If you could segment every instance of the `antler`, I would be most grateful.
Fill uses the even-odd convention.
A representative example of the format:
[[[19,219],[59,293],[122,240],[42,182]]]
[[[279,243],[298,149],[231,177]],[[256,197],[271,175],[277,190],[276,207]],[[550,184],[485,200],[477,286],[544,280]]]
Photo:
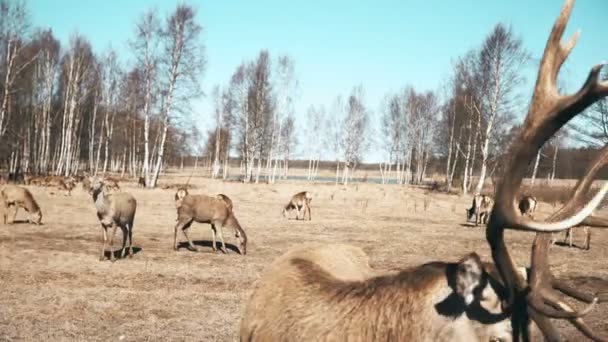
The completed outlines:
[[[589,187],[595,174],[606,162],[608,158],[606,150],[595,160],[587,174],[579,183],[572,199],[558,212],[554,214],[549,222],[537,222],[520,214],[517,210],[517,197],[527,167],[543,144],[571,119],[598,100],[608,95],[608,82],[599,82],[599,76],[603,63],[592,68],[586,81],[579,91],[570,95],[559,95],[556,83],[558,73],[562,65],[575,45],[579,34],[575,33],[565,44],[561,45],[561,39],[570,15],[575,0],[566,0],[561,12],[554,25],[548,40],[541,63],[530,108],[518,138],[510,148],[511,162],[497,189],[496,203],[486,230],[486,237],[490,245],[494,261],[509,291],[508,304],[512,310],[513,333],[515,340],[529,338],[528,326],[529,318],[536,322],[547,340],[559,340],[559,334],[548,318],[567,318],[588,337],[598,340],[602,339],[592,333],[580,318],[591,310],[597,299],[577,292],[574,297],[589,302],[591,307],[576,313],[552,291],[545,290],[554,287],[566,294],[571,289],[555,282],[549,270],[547,257],[550,238],[547,234],[538,234],[532,249],[532,272],[529,285],[519,273],[504,241],[504,229],[511,229],[544,232],[564,230],[584,222],[598,205],[608,190],[607,182],[588,204],[579,210],[582,199]]]

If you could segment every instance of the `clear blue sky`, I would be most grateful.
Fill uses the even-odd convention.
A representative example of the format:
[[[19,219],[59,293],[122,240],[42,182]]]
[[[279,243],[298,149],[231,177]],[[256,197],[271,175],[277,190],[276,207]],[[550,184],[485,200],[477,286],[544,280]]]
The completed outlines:
[[[298,125],[304,126],[306,108],[312,104],[324,104],[328,107],[337,94],[347,94],[354,85],[364,84],[367,105],[377,114],[382,95],[412,83],[418,90],[437,90],[449,76],[452,60],[479,45],[495,24],[501,21],[511,25],[534,57],[540,58],[551,26],[563,4],[562,0],[457,1],[435,0],[355,1],[278,1],[274,0],[246,1],[197,1],[187,1],[198,9],[198,20],[203,25],[208,65],[200,84],[208,95],[214,84],[225,84],[240,61],[253,59],[262,48],[269,49],[271,55],[288,54],[294,58],[301,91],[296,107]],[[157,8],[163,16],[175,8],[178,1],[112,0],[99,1],[65,0],[28,0],[34,26],[50,27],[65,46],[71,33],[77,30],[91,41],[96,52],[101,52],[110,44],[124,56],[130,56],[126,42],[133,36],[135,20],[148,8]],[[568,88],[573,89],[583,82],[591,66],[608,58],[608,40],[606,33],[608,0],[579,0],[575,5],[566,36],[581,28],[581,36],[564,69]],[[202,129],[209,128],[213,121],[210,114],[210,98],[202,98],[194,107]],[[380,152],[374,149],[368,153],[366,160],[378,160]],[[529,83],[533,82],[535,69],[529,68]],[[525,99],[530,97],[526,88]]]

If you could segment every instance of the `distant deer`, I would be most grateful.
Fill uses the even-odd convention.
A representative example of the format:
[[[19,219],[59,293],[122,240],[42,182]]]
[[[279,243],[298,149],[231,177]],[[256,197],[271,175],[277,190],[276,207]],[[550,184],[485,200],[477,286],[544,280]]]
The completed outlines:
[[[533,215],[532,215],[535,211],[537,207],[538,203],[537,199],[533,196],[523,196],[519,203],[519,209],[522,215],[527,215],[531,217],[533,217]]]
[[[307,212],[310,221],[311,219],[311,213],[310,204],[312,200],[312,194],[307,191],[303,191],[292,196],[288,204],[283,207],[282,213],[284,217],[288,217],[287,216],[288,211],[297,210],[296,219],[300,220],[300,213],[302,213],[302,220],[304,220]]]
[[[494,202],[492,198],[487,195],[483,195],[477,194],[473,197],[472,208],[466,209],[467,217],[467,221],[471,222],[474,216],[475,218],[475,224],[476,226],[480,223],[486,224],[489,218],[489,215],[492,209]]]

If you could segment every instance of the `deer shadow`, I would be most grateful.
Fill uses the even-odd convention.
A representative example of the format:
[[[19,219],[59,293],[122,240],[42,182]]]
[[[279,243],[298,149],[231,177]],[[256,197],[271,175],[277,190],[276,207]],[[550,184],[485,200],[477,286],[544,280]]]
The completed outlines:
[[[476,226],[474,222],[465,222],[467,223],[462,223],[459,225],[463,227],[474,228],[482,228],[486,225],[482,224],[477,225]]]
[[[553,244],[560,247],[575,248],[582,250],[587,250],[584,246],[573,243],[571,247],[568,242],[561,241],[557,241]]]
[[[192,240],[193,244],[198,247],[204,247],[208,249],[209,251],[213,252],[212,247],[213,249],[213,242],[208,240]],[[236,253],[240,253],[239,250],[235,245],[230,243],[226,243],[226,249],[232,251]],[[178,243],[178,250],[182,248],[185,248],[189,250],[194,252],[195,251],[191,250],[187,241],[183,241]],[[216,244],[217,248],[218,248],[218,252],[222,252],[220,250],[221,246],[221,242],[218,240]],[[200,249],[199,252],[201,251]]]
[[[29,225],[36,226],[36,224],[35,223],[31,223],[29,220],[25,219],[19,219],[12,222],[7,221],[6,225],[18,224],[19,225]],[[45,224],[41,222],[39,225],[43,225]]]
[[[121,256],[122,249],[119,246],[118,249],[114,250],[105,250],[104,253],[104,257],[108,259],[109,260],[113,254],[116,260],[125,259],[129,258],[130,254],[130,252],[129,247],[125,248],[125,256],[123,259]],[[137,247],[133,246],[133,256],[134,256],[139,253],[143,250],[141,247]]]

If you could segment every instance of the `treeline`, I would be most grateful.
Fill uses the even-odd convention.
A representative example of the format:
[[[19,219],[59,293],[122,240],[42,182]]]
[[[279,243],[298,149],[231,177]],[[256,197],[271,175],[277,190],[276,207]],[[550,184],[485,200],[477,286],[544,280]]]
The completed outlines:
[[[369,150],[382,152],[383,163],[376,165],[384,182],[392,180],[402,184],[419,184],[432,175],[443,174],[448,188],[459,187],[463,192],[480,191],[487,178],[499,177],[505,164],[507,148],[518,130],[516,118],[525,114],[530,94],[521,92],[524,80],[522,72],[532,60],[512,28],[500,23],[494,26],[478,47],[454,59],[449,77],[436,91],[422,91],[406,81],[401,89],[386,94],[375,112],[371,109],[379,105],[366,103],[364,85],[356,85],[345,95],[339,95],[329,104],[311,104],[304,113],[295,113],[295,105],[300,91],[293,59],[286,55],[272,56],[264,49],[239,65],[206,97],[212,102],[213,112],[193,114],[213,116],[214,126],[204,137],[193,123],[191,101],[201,94],[200,80],[206,66],[201,38],[202,27],[196,20],[196,11],[189,5],[179,5],[162,20],[156,12],[148,11],[135,20],[126,57],[111,48],[99,54],[95,53],[86,37],[75,33],[63,48],[50,29],[32,28],[24,1],[0,0],[0,164],[11,172],[48,173],[68,175],[84,170],[94,174],[109,171],[145,176],[147,186],[154,187],[160,171],[171,165],[182,165],[189,155],[205,159],[213,177],[228,177],[228,166],[238,163],[243,181],[270,182],[287,175],[292,158],[307,158],[308,179],[315,180],[323,160],[330,162],[337,178],[346,185],[354,170],[366,169],[364,156]],[[576,177],[584,165],[571,162],[585,158],[592,149],[568,150],[569,142],[577,141],[584,146],[602,146],[608,139],[608,106],[605,99],[587,112],[585,118],[548,142],[539,153],[530,171],[530,177]]]
[[[201,26],[196,22],[196,14],[192,7],[180,5],[161,21],[156,12],[150,11],[142,15],[134,25],[134,31],[129,43],[131,55],[123,58],[134,60],[130,65],[122,64],[117,51],[110,48],[98,55],[94,52],[88,39],[77,33],[72,34],[68,45],[62,47],[50,28],[32,28],[25,2],[21,1],[0,0],[0,160],[9,172],[50,173],[67,176],[84,170],[94,173],[110,171],[145,175],[148,186],[154,186],[161,168],[182,155],[194,152],[190,149],[198,135],[187,115],[189,101],[200,94],[199,78],[204,68],[203,47],[200,41]]]

